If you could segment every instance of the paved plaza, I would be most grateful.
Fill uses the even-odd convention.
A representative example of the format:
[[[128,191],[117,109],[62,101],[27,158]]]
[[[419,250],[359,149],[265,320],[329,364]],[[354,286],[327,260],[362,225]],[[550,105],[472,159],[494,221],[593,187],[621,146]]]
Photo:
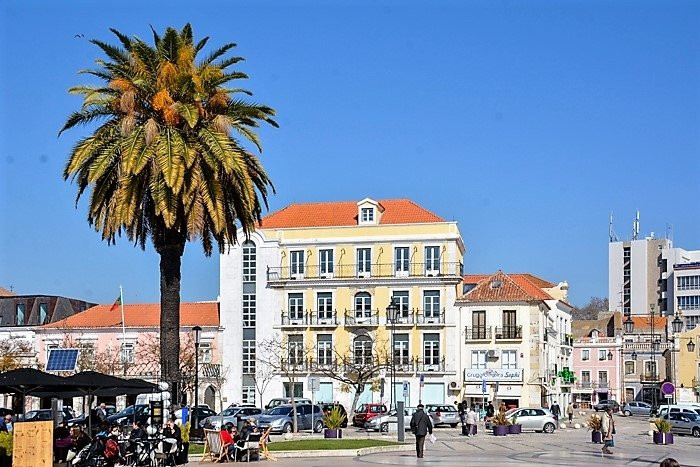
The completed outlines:
[[[425,459],[416,459],[413,452],[398,452],[366,455],[361,457],[280,459],[274,465],[316,467],[328,466],[397,465],[483,465],[512,466],[534,465],[581,466],[587,465],[654,466],[667,457],[673,457],[684,466],[700,466],[700,439],[687,436],[676,436],[674,446],[655,446],[648,434],[649,424],[647,419],[616,417],[617,424],[616,445],[613,455],[602,456],[601,446],[590,443],[591,435],[585,428],[560,430],[550,435],[539,433],[524,433],[503,438],[481,433],[476,438],[466,438],[459,435],[457,429],[437,428],[434,432],[439,440],[433,445],[426,443]],[[367,434],[362,431],[350,434],[354,437],[379,437],[386,439],[387,435]],[[407,440],[414,440],[407,432]]]

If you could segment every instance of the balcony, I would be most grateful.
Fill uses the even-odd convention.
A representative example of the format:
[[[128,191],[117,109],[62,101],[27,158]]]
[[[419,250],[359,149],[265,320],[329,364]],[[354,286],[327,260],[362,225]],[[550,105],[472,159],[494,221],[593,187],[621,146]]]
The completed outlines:
[[[573,347],[573,340],[574,342],[573,336],[569,335],[567,335],[562,338],[561,343],[562,346]]]
[[[472,327],[465,327],[465,343],[476,341],[491,341],[492,337],[492,326],[474,326]]]
[[[345,326],[379,326],[379,310],[345,310]]]
[[[304,373],[308,372],[309,368],[309,362],[302,358],[295,358],[291,357],[289,358],[281,360],[280,368],[283,373]]]
[[[660,378],[657,372],[645,372],[640,375],[640,382],[643,383],[658,383],[660,382]]]
[[[605,389],[609,388],[609,382],[607,381],[599,381],[596,383],[596,387],[600,389]]]
[[[388,321],[387,326],[403,327],[406,326],[412,327],[415,323],[416,320],[415,311],[404,310],[399,312],[399,314],[396,318],[395,322]]]
[[[594,383],[590,381],[581,381],[575,383],[575,388],[578,389],[585,389],[583,390],[593,389],[594,385]]]
[[[416,316],[416,320],[418,325],[445,325],[445,310],[444,308],[438,312],[422,310],[418,310]]]
[[[447,371],[446,365],[444,356],[442,359],[436,362],[435,360],[417,360],[416,364],[418,373],[446,373]]]
[[[436,277],[461,278],[462,270],[462,264],[458,262],[443,262],[438,264],[432,263],[411,263],[398,265],[394,263],[363,265],[354,264],[348,265],[334,265],[321,267],[317,265],[308,265],[292,267],[267,267],[267,282],[283,282],[297,280],[322,280],[384,278]]]
[[[334,327],[339,325],[338,318],[336,310],[328,311],[330,310],[313,310],[308,313],[308,321],[310,326],[319,327],[328,327],[326,326]]]
[[[496,340],[522,340],[522,326],[505,326],[503,327],[496,327]]]
[[[282,312],[281,315],[281,325],[284,327],[306,327],[308,324],[308,313],[299,312],[290,314]]]
[[[319,359],[309,359],[308,364],[308,368],[310,372],[317,373],[327,371],[336,371],[338,368],[338,363],[332,358],[321,358]]]
[[[394,371],[397,374],[413,374],[416,372],[417,362],[417,358],[408,358],[404,357],[402,358],[396,358],[396,359],[393,365]],[[391,363],[388,370],[391,371]]]

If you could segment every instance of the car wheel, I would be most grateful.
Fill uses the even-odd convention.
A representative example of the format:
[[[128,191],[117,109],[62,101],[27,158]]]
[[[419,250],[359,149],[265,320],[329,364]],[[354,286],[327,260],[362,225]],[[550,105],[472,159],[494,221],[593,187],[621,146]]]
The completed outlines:
[[[626,409],[623,413],[623,415],[628,417],[632,416],[632,415],[631,411],[627,410]]]
[[[546,423],[543,428],[543,431],[546,433],[550,434],[554,432],[555,430],[555,425],[552,423]]]
[[[380,425],[380,432],[388,432],[389,430],[388,422],[385,422]]]
[[[694,427],[692,431],[692,435],[697,438],[700,438],[700,428],[698,427]]]
[[[455,428],[459,425],[455,423],[456,424],[451,424],[449,425],[453,428]]]
[[[286,423],[283,427],[283,432],[286,433],[292,433],[293,429],[293,427],[291,423]]]
[[[316,433],[320,433],[323,429],[323,422],[321,421],[317,421],[314,427],[314,432]]]

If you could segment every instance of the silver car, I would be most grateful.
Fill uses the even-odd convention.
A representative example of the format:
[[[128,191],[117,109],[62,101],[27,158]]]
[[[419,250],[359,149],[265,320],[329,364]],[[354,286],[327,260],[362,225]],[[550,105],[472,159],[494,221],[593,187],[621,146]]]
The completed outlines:
[[[364,424],[365,429],[375,431],[388,432],[390,424],[394,425],[398,424],[397,413],[395,409],[387,413],[372,418]],[[415,408],[404,408],[404,424],[405,430],[410,430],[410,424]]]
[[[254,407],[236,406],[238,407],[230,407],[218,414],[210,416],[204,419],[200,424],[203,428],[220,430],[222,426],[229,422],[237,425],[239,421],[252,416],[257,416],[262,413],[262,409]]]
[[[685,412],[674,412],[669,414],[664,415],[663,418],[671,423],[672,427],[672,432],[676,434],[692,434],[695,438],[700,438],[700,415],[695,413]]]
[[[552,433],[556,430],[557,422],[549,409],[543,408],[518,408],[516,409],[512,409],[506,413],[507,418],[512,421],[514,416],[516,420],[516,423],[521,425],[523,431],[528,430],[547,433]]]
[[[454,428],[457,427],[460,421],[458,411],[454,406],[450,405],[427,404],[425,407],[426,412],[429,415],[434,426],[443,425],[449,425]]]
[[[293,423],[294,414],[292,405],[280,405],[264,412],[256,418],[259,427],[264,430],[271,426],[271,433],[291,433],[293,430]],[[297,425],[299,430],[312,430],[317,433],[323,431],[323,414],[319,405],[299,404],[296,408]]]
[[[628,416],[638,415],[649,416],[652,411],[652,406],[645,402],[638,401],[634,401],[623,404],[621,408],[623,415]]]

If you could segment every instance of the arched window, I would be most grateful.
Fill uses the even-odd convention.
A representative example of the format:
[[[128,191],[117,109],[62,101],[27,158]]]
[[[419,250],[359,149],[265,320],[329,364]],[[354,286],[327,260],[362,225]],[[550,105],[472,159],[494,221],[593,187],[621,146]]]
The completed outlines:
[[[243,259],[243,282],[255,282],[256,278],[256,246],[252,241],[248,240],[243,243],[242,247]]]
[[[367,292],[360,292],[355,295],[354,311],[355,309],[355,318],[371,318],[371,295]]]
[[[366,335],[362,335],[355,338],[353,342],[353,349],[354,363],[362,365],[371,364],[372,360],[372,341],[370,337]]]

